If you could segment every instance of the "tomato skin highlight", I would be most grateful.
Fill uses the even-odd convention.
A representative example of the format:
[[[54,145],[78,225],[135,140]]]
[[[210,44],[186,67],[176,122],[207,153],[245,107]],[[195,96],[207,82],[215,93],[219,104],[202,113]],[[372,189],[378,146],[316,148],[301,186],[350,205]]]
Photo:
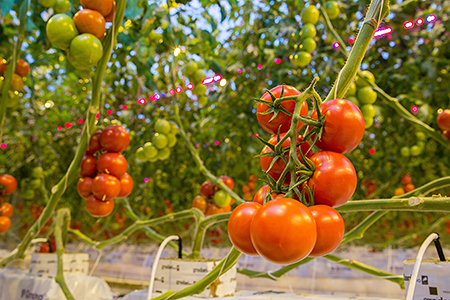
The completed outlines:
[[[253,218],[256,213],[262,206],[262,205],[256,202],[245,202],[236,207],[231,214],[228,223],[228,233],[230,240],[233,244],[235,248],[245,254],[253,256],[259,256],[258,252],[257,252],[252,243],[250,233],[250,226]]]
[[[317,230],[314,218],[310,211],[300,202],[290,198],[276,198],[262,206],[255,215],[251,223],[250,230],[251,238],[253,245],[259,254],[267,260],[274,263],[281,264],[289,264],[297,262],[308,256],[313,249],[317,239]]]
[[[356,172],[353,165],[344,155],[331,151],[319,151],[312,155],[310,159],[313,161],[315,167],[315,171],[307,183],[310,189],[314,191],[314,198],[315,204],[323,204],[331,206],[335,208],[343,205],[348,201],[356,190],[357,182]]]
[[[365,123],[363,115],[357,106],[350,101],[342,99],[335,99],[324,102],[320,106],[321,114],[326,116],[322,135],[315,145],[320,149],[334,151],[340,153],[347,153],[355,149],[361,141],[364,135],[365,129]],[[317,120],[317,111],[314,111],[311,117]],[[312,135],[312,139],[314,140],[316,135]]]
[[[291,123],[292,117],[287,115],[283,112],[280,111],[276,117],[271,121],[270,121],[273,116],[273,112],[266,115],[260,114],[266,112],[270,107],[263,103],[258,103],[257,108],[257,118],[262,128],[266,131],[271,134],[278,134],[278,129],[281,125],[280,133],[284,133],[288,131],[290,127]],[[284,91],[283,96],[293,96],[302,94],[297,89],[291,86],[285,85],[280,85],[271,89],[270,91],[274,96],[278,98],[281,94],[282,89],[284,86]],[[288,111],[293,114],[295,107],[295,100],[289,100],[287,101],[283,101],[281,105]],[[308,112],[308,108],[305,100],[301,108],[300,114],[303,116],[307,116]],[[272,99],[269,93],[265,93],[260,99],[267,101],[272,102]],[[297,128],[298,130],[303,126],[303,122],[299,122]]]
[[[334,251],[340,244],[343,238],[345,232],[345,228],[344,221],[342,217],[336,210],[329,206],[325,205],[314,205],[307,208],[312,214],[315,220],[317,228],[317,240],[312,252],[308,255],[312,257],[322,256],[330,253]]]

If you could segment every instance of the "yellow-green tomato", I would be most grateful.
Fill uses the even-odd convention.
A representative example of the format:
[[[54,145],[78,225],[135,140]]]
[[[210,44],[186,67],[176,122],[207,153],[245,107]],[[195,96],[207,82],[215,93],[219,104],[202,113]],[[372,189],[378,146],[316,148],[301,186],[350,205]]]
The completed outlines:
[[[316,43],[314,39],[312,38],[307,38],[303,40],[301,45],[301,49],[309,53],[312,53],[316,48]]]
[[[319,17],[319,11],[314,5],[310,5],[304,9],[301,14],[301,19],[303,24],[311,23],[314,24],[318,21]]]
[[[216,192],[213,197],[213,200],[216,205],[220,207],[224,207],[230,204],[231,200],[231,198],[225,191],[221,190],[220,190]]]
[[[361,88],[360,88],[357,93],[357,97],[360,103],[363,104],[374,104],[377,98],[377,94],[370,86],[366,86]]]
[[[150,142],[146,142],[143,147],[143,151],[145,155],[146,159],[150,160],[158,155],[158,149]]]
[[[169,122],[167,120],[163,119],[158,119],[155,123],[155,128],[154,126],[155,131],[159,133],[168,134],[171,130],[171,126]]]
[[[308,23],[309,24],[305,24],[301,32],[301,37],[304,39],[308,38],[312,38],[316,36],[316,28],[314,24]]]
[[[368,79],[370,83],[375,83],[375,79],[374,74],[367,70],[363,70],[365,71],[362,71],[362,74]],[[358,76],[357,76],[355,81],[357,86],[362,87],[370,85],[363,80],[363,79]]]
[[[347,97],[355,96],[356,94],[357,88],[355,83],[353,82],[350,86],[346,94]]]
[[[155,134],[152,139],[152,142],[154,146],[158,149],[162,149],[166,147],[168,143],[168,141],[167,136],[163,134],[155,133]]]
[[[291,62],[295,65],[299,67],[304,67],[310,63],[312,58],[311,59],[311,54],[305,51],[301,51],[292,57],[291,58]]]
[[[332,19],[334,19],[338,17],[340,13],[339,6],[336,1],[327,1],[325,4],[325,9],[329,18]]]

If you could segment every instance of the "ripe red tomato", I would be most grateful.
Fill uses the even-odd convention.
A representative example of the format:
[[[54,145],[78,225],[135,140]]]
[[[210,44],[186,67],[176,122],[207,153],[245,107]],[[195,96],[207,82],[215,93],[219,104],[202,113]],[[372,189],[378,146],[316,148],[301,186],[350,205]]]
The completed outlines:
[[[99,173],[104,173],[113,175],[118,178],[120,178],[126,173],[128,166],[127,162],[125,158],[122,154],[118,153],[107,152],[107,153],[102,154],[99,158],[97,162],[97,169]]]
[[[24,82],[22,78],[22,77],[17,74],[13,73],[12,75],[10,89],[12,91],[18,91],[22,90],[24,86]]]
[[[78,11],[73,17],[73,21],[74,21],[78,30],[81,34],[85,33],[89,33],[101,40],[105,35],[106,30],[105,25],[105,20],[103,15],[97,11],[89,9],[84,9]]]
[[[258,103],[257,108],[257,117],[258,121],[263,129],[271,134],[278,134],[278,128],[281,127],[280,132],[284,133],[288,131],[291,125],[292,117],[287,115],[283,112],[280,111],[276,117],[272,121],[271,118],[273,117],[273,113],[269,113],[265,115],[261,114],[265,112],[270,109],[266,104]],[[283,96],[294,96],[302,93],[292,86],[284,85],[280,85],[271,89],[270,91],[275,97],[279,98],[281,94],[282,89],[284,86],[284,91]],[[294,112],[295,104],[295,100],[290,100],[286,101],[283,101],[281,105],[283,107],[292,114]],[[302,106],[300,113],[303,116],[307,116],[308,112],[307,102],[305,101]],[[272,102],[272,99],[269,93],[265,93],[260,99],[267,101]],[[299,129],[303,126],[303,122],[299,122],[297,128]]]
[[[340,244],[343,238],[345,230],[344,220],[341,216],[336,210],[331,207],[327,205],[314,205],[307,208],[312,214],[315,220],[317,229],[317,240],[313,250],[309,255],[314,257],[318,256],[322,256],[330,253],[334,251]]]
[[[404,186],[404,191],[407,193],[413,191],[415,188],[415,186],[411,183],[407,184]]]
[[[110,125],[105,128],[102,133],[100,140],[100,142],[103,148],[110,152],[121,152],[125,150],[128,146],[130,142],[130,138],[129,134],[125,128],[121,126],[115,125]]]
[[[91,9],[100,13],[104,16],[107,16],[111,11],[113,7],[113,0],[104,0],[100,1],[96,0],[80,0],[80,4],[85,8]]]
[[[102,147],[100,143],[100,139],[102,132],[103,131],[99,129],[91,136],[86,152],[88,154],[94,155],[96,152],[102,150]]]
[[[443,131],[449,131],[450,129],[450,109],[444,109],[437,117],[437,123],[439,128]]]
[[[3,196],[11,194],[17,189],[17,182],[15,178],[11,175],[5,174],[4,175],[0,175],[0,196]]]
[[[261,256],[271,262],[279,264],[289,264],[297,262],[308,256],[315,246],[317,238],[317,231],[315,222],[313,216],[306,206],[296,200],[288,198],[277,198],[261,206],[253,218],[250,228],[251,239],[254,247]]]
[[[0,216],[0,233],[4,233],[5,232],[10,228],[11,224],[10,218],[9,218],[5,216]]]
[[[93,180],[91,186],[92,190],[92,194],[98,199],[103,201],[108,200],[114,198],[119,195],[121,186],[118,178],[114,176],[106,174],[98,174]]]
[[[113,5],[110,13],[104,16],[105,17],[105,21],[108,22],[113,22],[113,20],[115,12],[115,1],[111,1],[113,2]]]
[[[286,164],[283,160],[279,158],[268,172],[269,175],[276,181],[278,180],[283,171],[286,166]],[[265,156],[260,158],[261,167],[263,171],[267,171],[271,164],[274,157],[270,156]],[[305,141],[300,147],[301,150],[306,157],[310,157],[312,154],[312,150],[306,154],[306,153],[310,147],[309,143]],[[276,134],[269,139],[268,144],[276,145],[278,141]],[[290,148],[290,138],[288,138],[282,143],[282,148]],[[262,150],[260,154],[272,152],[272,149],[266,145]],[[285,185],[289,185],[291,179],[290,176],[290,171],[285,178]],[[303,140],[302,136],[297,134],[297,144]],[[302,158],[299,150],[297,148],[297,156],[301,162]],[[289,152],[286,152],[285,155],[287,161],[289,161]],[[282,139],[285,134],[280,134],[280,139]]]
[[[220,178],[226,186],[232,190],[233,189],[235,184],[233,179],[228,176],[224,175],[220,175],[222,176],[219,176],[219,180]],[[221,190],[219,189],[221,188],[217,187],[218,190]]]
[[[113,211],[114,207],[114,201],[113,199],[104,201],[98,199],[93,195],[92,195],[86,199],[85,206],[89,214],[94,217],[103,217],[107,216]]]
[[[403,175],[401,179],[401,182],[403,186],[408,185],[406,184],[410,184],[412,183],[412,179],[409,173],[407,173]]]
[[[30,68],[27,62],[22,59],[18,59],[16,64],[15,73],[22,77],[24,77],[28,75],[30,71]]]
[[[199,195],[197,196],[196,196],[192,202],[192,207],[200,210],[204,213],[206,212],[208,205],[207,201],[201,196]]]
[[[269,186],[270,185],[264,185],[256,192],[253,198],[253,202],[256,202],[262,205],[264,204],[264,200],[267,194],[270,193],[271,193],[271,199],[277,197],[277,194],[273,193],[270,192],[272,192]]]
[[[320,110],[325,119],[322,136],[315,144],[319,149],[325,150],[329,150],[341,153],[347,153],[356,148],[363,138],[365,130],[365,123],[363,115],[357,106],[350,101],[341,99],[337,99],[333,100],[327,101],[320,105]],[[317,120],[317,111],[314,111],[311,117]],[[315,140],[315,135],[313,135],[311,139]]]
[[[92,183],[93,179],[90,177],[81,177],[77,183],[77,190],[79,194],[82,198],[88,198],[92,193]]]
[[[339,153],[331,151],[319,151],[311,156],[311,160],[314,162],[315,170],[312,176],[307,182],[310,189],[314,191],[314,198],[315,204],[324,204],[334,207],[338,207],[346,203],[351,197],[356,189],[357,181],[356,172],[351,162],[343,155]]]
[[[262,205],[256,202],[244,202],[235,208],[231,214],[228,223],[228,233],[230,240],[233,244],[235,248],[245,254],[255,256],[259,255],[252,243],[250,233],[250,226],[253,218],[256,213],[262,206]]]
[[[93,177],[95,176],[97,172],[97,168],[96,163],[97,165],[97,160],[94,155],[86,154],[83,157],[81,164],[81,168],[80,175],[82,177]]]
[[[200,188],[200,191],[201,195],[202,195],[208,199],[210,199],[215,193],[215,188],[213,183],[209,181],[204,181],[206,182],[203,182]]]
[[[8,218],[12,217],[13,213],[14,213],[14,209],[12,205],[8,203],[2,203],[0,207],[0,212],[1,216],[10,217]]]
[[[217,214],[226,213],[231,211],[231,207],[232,206],[228,205],[224,207],[220,207],[213,203],[209,204],[205,214],[205,216],[209,216]]]
[[[126,197],[131,194],[134,185],[132,177],[127,173],[125,173],[120,179],[120,186],[121,186],[119,195],[116,198],[120,199]]]

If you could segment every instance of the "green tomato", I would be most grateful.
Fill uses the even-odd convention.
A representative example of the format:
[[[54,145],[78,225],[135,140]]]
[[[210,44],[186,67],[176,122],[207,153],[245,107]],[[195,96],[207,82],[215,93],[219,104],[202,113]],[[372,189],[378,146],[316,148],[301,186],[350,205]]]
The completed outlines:
[[[149,55],[149,51],[148,47],[144,46],[140,46],[138,49],[138,53],[141,58],[147,58]]]
[[[350,86],[346,94],[347,97],[355,96],[356,94],[356,89],[357,91],[356,84],[353,82]]]
[[[167,134],[168,142],[168,147],[170,147],[170,148],[174,146],[177,142],[177,138],[176,138],[175,134],[169,133]]]
[[[357,97],[361,104],[374,104],[377,98],[377,94],[370,86],[366,86],[359,89],[357,93]]]
[[[35,197],[35,193],[34,190],[30,189],[28,189],[24,192],[23,197],[24,199],[29,200],[34,198]]]
[[[206,105],[208,102],[208,97],[204,96],[199,96],[197,99],[197,103],[200,105]]]
[[[319,18],[319,10],[313,5],[311,5],[307,7],[302,11],[301,16],[302,23],[305,24],[309,23],[313,24],[317,22]]]
[[[412,156],[417,156],[421,154],[423,150],[423,147],[417,146],[419,145],[415,145],[410,148],[411,157]]]
[[[158,149],[150,142],[148,142],[144,144],[143,148],[143,152],[147,160],[149,160],[157,156],[158,154]]]
[[[43,6],[47,8],[50,7],[54,6],[56,2],[56,0],[39,0],[38,2]]]
[[[425,133],[420,131],[417,131],[416,134],[416,138],[420,141],[426,141],[427,139],[427,137]]]
[[[373,74],[369,71],[368,70],[364,70],[363,72],[362,70],[363,75],[369,80],[369,82],[374,84],[375,82],[375,78]],[[357,86],[362,87],[370,85],[368,84],[362,79],[358,76],[357,76],[355,81]]]
[[[156,157],[160,160],[165,160],[169,158],[171,153],[171,152],[170,148],[166,147],[158,151],[158,156]]]
[[[79,33],[73,20],[69,16],[62,14],[53,15],[47,23],[46,27],[46,31],[47,37],[51,43],[57,47],[62,50],[68,50],[70,46],[71,42]]]
[[[158,149],[162,149],[166,147],[168,143],[168,140],[166,135],[164,134],[155,133],[155,134],[152,139],[152,142],[154,146]]]
[[[136,158],[143,162],[145,162],[147,159],[146,155],[145,155],[143,147],[141,147],[137,149],[135,155],[136,153]]]
[[[338,17],[340,13],[339,6],[336,1],[327,1],[325,4],[325,9],[329,18],[332,19],[334,19]]]
[[[312,38],[308,38],[304,39],[301,45],[301,49],[309,53],[312,53],[316,48],[316,43],[314,39]]]
[[[295,65],[299,67],[304,67],[310,63],[312,58],[311,59],[311,54],[305,51],[301,51],[292,57],[291,58],[291,62]]]
[[[92,64],[96,65],[102,56],[103,52],[102,44],[98,38],[91,34],[80,34],[71,41],[70,48],[70,52],[73,56],[73,58],[80,62],[84,62],[87,64]]]
[[[56,0],[56,2],[53,7],[56,13],[65,13],[70,11],[71,10],[70,1],[68,0]]]
[[[42,181],[38,178],[31,180],[27,186],[33,189],[37,189],[42,186]]]
[[[195,74],[197,72],[198,68],[198,64],[194,61],[191,61],[187,63],[184,68],[184,72],[186,76],[191,76]]]
[[[371,104],[365,104],[361,106],[360,107],[361,113],[363,114],[364,118],[371,118],[375,117],[376,113],[375,107]]]
[[[207,90],[206,86],[201,83],[198,83],[198,84],[194,86],[193,92],[199,96],[203,96],[205,95]]]
[[[157,120],[156,120],[154,128],[156,132],[160,133],[167,134],[171,131],[171,126],[169,122],[167,120],[163,119],[159,119]]]
[[[366,129],[371,127],[372,126],[374,122],[373,118],[364,118],[365,123],[365,127]]]
[[[176,124],[177,123],[171,122],[170,123],[171,129],[170,133],[174,134],[175,135],[179,133],[179,130]]]
[[[201,83],[205,78],[205,74],[203,70],[197,70],[193,75],[194,82],[199,83]]]
[[[44,171],[42,167],[37,167],[32,170],[32,177],[37,178],[42,178],[43,174],[44,176]]]
[[[224,207],[230,204],[231,200],[231,198],[225,191],[221,190],[220,190],[216,192],[213,197],[213,200],[216,205],[220,207]]]
[[[405,146],[401,148],[400,151],[401,155],[404,157],[409,157],[411,155],[410,148]]]
[[[312,38],[316,36],[316,28],[314,24],[308,23],[309,24],[305,24],[301,32],[301,38],[305,39],[308,38]]]
[[[357,106],[359,107],[360,105],[358,99],[355,97],[349,97],[346,99],[352,102]]]
[[[90,70],[96,65],[94,64],[88,64],[75,58],[72,53],[69,52],[67,56],[67,59],[71,65],[77,69],[82,70]]]

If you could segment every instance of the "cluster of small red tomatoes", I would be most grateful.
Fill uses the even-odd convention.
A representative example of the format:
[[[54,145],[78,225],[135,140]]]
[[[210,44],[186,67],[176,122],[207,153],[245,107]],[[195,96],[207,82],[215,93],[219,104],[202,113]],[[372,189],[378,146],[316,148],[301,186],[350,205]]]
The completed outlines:
[[[229,237],[236,249],[248,255],[259,255],[274,263],[287,264],[298,262],[308,256],[322,256],[335,250],[342,240],[344,233],[344,221],[335,208],[344,204],[350,199],[356,189],[357,177],[353,165],[343,154],[351,151],[361,142],[365,128],[363,115],[355,104],[346,100],[337,99],[327,101],[320,105],[321,114],[325,116],[322,135],[315,145],[320,151],[313,153],[307,152],[311,145],[306,141],[297,148],[297,155],[302,162],[300,151],[311,160],[314,166],[314,171],[310,178],[303,184],[302,188],[309,187],[314,197],[314,205],[306,206],[297,199],[285,198],[283,194],[278,195],[272,194],[271,200],[264,203],[265,194],[272,191],[266,185],[258,191],[253,201],[244,203],[236,207],[231,214],[228,225]],[[277,132],[285,133],[290,129],[292,117],[280,111],[272,121],[273,113],[264,114],[269,108],[266,104],[259,102],[257,108],[257,118],[263,129],[273,135],[268,142],[274,145],[277,143]],[[278,158],[268,173],[276,182],[287,164]],[[293,87],[284,85],[283,97],[299,95],[299,91]],[[274,156],[260,157],[261,166],[264,171],[268,170]],[[295,106],[295,100],[282,101],[282,106],[292,114]],[[278,99],[282,91],[282,85],[269,90]],[[308,116],[308,107],[305,101],[299,113],[303,116]],[[266,92],[261,99],[272,102],[271,96]],[[265,145],[261,153],[266,153],[273,150]],[[291,139],[287,139],[282,148],[289,147]],[[303,136],[297,135],[297,144],[303,140]],[[310,117],[317,120],[317,114],[315,110]],[[290,184],[290,175],[287,175],[285,185]],[[299,121],[298,130],[304,125]],[[289,160],[288,152],[285,159]]]
[[[10,219],[14,213],[14,209],[12,205],[8,203],[4,202],[4,196],[14,193],[17,188],[17,181],[12,175],[6,174],[2,174],[4,175],[0,175],[0,199],[1,203],[0,208],[0,233],[4,233],[9,229],[11,225],[11,221]]]
[[[222,213],[226,213],[231,211],[231,206],[235,201],[224,191],[220,189],[220,187],[216,186],[210,181],[206,181],[201,184],[200,190],[200,195],[196,196],[192,202],[192,207],[200,210],[206,215],[204,216],[209,216]],[[219,180],[222,180],[225,185],[232,190],[235,184],[233,179],[225,175],[219,176]]]
[[[30,68],[27,62],[22,59],[18,59],[16,63],[15,69],[12,75],[12,77],[10,85],[10,90],[13,91],[20,91],[24,86],[24,82],[23,77],[25,77],[29,74],[30,70]],[[8,64],[6,59],[0,57],[0,75],[4,75],[5,72]],[[4,79],[0,78],[0,83],[2,83]]]
[[[128,146],[130,142],[130,137],[127,131],[124,127],[117,125],[111,125],[102,130],[98,130],[93,134],[81,163],[81,167],[80,178],[77,184],[77,189],[80,196],[86,199],[85,206],[90,215],[97,217],[103,217],[109,215],[114,208],[114,199],[127,197],[132,191],[133,187],[133,181],[131,177],[127,172],[128,166],[127,160],[120,152],[124,151]]]

